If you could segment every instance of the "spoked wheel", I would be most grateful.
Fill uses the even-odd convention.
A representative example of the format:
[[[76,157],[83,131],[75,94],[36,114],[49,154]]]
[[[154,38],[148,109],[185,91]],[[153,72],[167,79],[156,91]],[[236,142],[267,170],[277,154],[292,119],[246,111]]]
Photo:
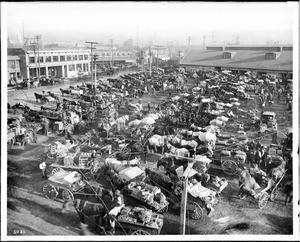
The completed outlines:
[[[187,206],[187,210],[190,217],[195,220],[199,220],[201,219],[203,215],[203,211],[201,207],[198,203],[194,202],[188,202]]]
[[[64,201],[67,201],[74,200],[74,198],[73,194],[70,190],[66,189],[65,188],[62,192],[62,197]]]
[[[158,209],[157,211],[160,213],[164,213],[168,211],[168,205],[166,205],[166,206]]]
[[[134,231],[131,235],[150,235],[150,233],[144,230],[138,230]]]
[[[269,196],[267,192],[263,193],[259,198],[258,201],[258,205],[259,209],[261,209],[265,207],[268,202]]]
[[[126,154],[130,153],[131,151],[131,149],[127,146],[125,146],[125,147],[121,149],[121,153]]]
[[[144,148],[142,144],[140,142],[136,142],[133,146],[134,149],[138,152],[143,152]]]
[[[237,173],[237,169],[238,167],[236,163],[233,161],[227,160],[222,162],[222,167],[224,172],[229,175],[233,175]]]
[[[54,186],[48,183],[44,185],[43,188],[43,192],[45,196],[46,197],[50,199],[55,199],[57,197],[58,193],[58,192]]]
[[[57,132],[56,133],[60,135],[64,133],[65,129],[64,128],[60,130],[55,131]]]
[[[78,127],[77,125],[79,131],[83,131],[86,124],[83,122],[78,123]]]
[[[64,172],[64,169],[57,167],[58,168],[54,168],[51,173],[52,176],[56,174],[56,173],[63,172]]]

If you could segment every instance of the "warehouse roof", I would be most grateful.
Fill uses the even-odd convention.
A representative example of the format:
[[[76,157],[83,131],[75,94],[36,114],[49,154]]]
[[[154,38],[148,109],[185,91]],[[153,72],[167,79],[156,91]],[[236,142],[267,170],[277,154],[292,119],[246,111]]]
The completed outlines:
[[[293,51],[281,51],[279,56],[275,59],[270,60],[265,58],[266,53],[269,53],[270,51],[239,50],[234,50],[235,54],[233,55],[231,59],[227,59],[223,58],[223,52],[231,52],[227,50],[223,51],[219,50],[203,50],[191,49],[181,61],[180,64],[183,65],[206,66],[215,67],[233,68],[242,69],[255,69],[264,70],[287,71],[292,71],[293,67]]]

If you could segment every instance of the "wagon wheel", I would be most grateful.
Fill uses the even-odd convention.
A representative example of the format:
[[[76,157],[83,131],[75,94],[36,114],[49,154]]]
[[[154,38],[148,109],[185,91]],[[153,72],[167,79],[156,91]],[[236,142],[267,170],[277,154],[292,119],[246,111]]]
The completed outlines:
[[[47,153],[47,157],[50,159],[54,159],[56,154],[52,154],[50,151]]]
[[[56,131],[56,133],[60,135],[64,133],[65,129],[64,127],[63,129],[59,130]]]
[[[137,230],[131,233],[133,234],[130,235],[150,235],[150,233],[144,230]]]
[[[227,160],[223,162],[222,163],[222,167],[224,172],[229,175],[233,175],[236,174],[238,166],[237,165],[234,161]]]
[[[73,194],[70,190],[66,189],[65,188],[62,192],[62,197],[64,201],[67,201],[74,200],[74,198]]]
[[[134,149],[138,152],[142,152],[144,149],[143,145],[139,142],[136,142],[133,146]]]
[[[58,193],[58,192],[54,186],[48,183],[44,185],[43,188],[43,192],[45,196],[46,197],[50,199],[55,199],[57,197]]]
[[[57,167],[58,168],[54,168],[51,173],[52,176],[59,172],[64,172],[64,169]]]
[[[156,210],[160,213],[164,213],[168,211],[168,205],[164,206],[166,207],[162,207]]]
[[[131,152],[131,149],[127,146],[126,146],[121,149],[121,153],[127,154]]]
[[[189,215],[192,219],[199,220],[201,219],[203,215],[203,211],[201,207],[198,203],[194,202],[189,202],[187,208]]]
[[[267,194],[266,192],[262,194],[259,198],[258,203],[258,207],[261,209],[265,207],[268,202],[269,197],[268,192]]]
[[[83,122],[79,122],[78,125],[78,129],[79,131],[83,131],[85,126],[85,123]]]

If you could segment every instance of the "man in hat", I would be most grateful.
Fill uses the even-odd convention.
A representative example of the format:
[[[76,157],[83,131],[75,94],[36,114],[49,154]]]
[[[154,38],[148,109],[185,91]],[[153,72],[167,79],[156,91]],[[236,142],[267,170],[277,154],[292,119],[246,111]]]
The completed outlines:
[[[111,228],[111,231],[114,235],[115,231],[115,220],[117,216],[120,212],[123,207],[125,206],[124,202],[124,198],[120,191],[121,190],[116,190],[114,194],[114,201],[113,208],[110,210],[109,215],[109,220]]]
[[[43,179],[47,179],[48,178],[47,175],[46,171],[47,165],[45,161],[42,161],[42,163],[40,163],[39,168],[41,169],[42,173],[42,177]]]

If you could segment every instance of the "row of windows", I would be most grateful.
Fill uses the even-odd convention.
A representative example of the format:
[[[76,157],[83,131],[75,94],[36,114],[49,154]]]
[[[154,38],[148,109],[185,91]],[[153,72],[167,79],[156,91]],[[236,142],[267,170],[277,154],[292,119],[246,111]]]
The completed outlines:
[[[65,56],[53,56],[53,59],[52,56],[45,56],[47,57],[41,56],[39,58],[39,62],[41,63],[48,62],[59,62],[70,61],[75,60],[73,61],[80,60],[88,60],[88,55],[69,55]],[[37,58],[35,59],[35,57],[29,57],[29,63],[35,63],[35,60],[38,60]]]
[[[19,61],[9,60],[8,61],[8,68],[13,69],[19,69],[20,68]]]
[[[86,63],[82,64],[72,64],[68,66],[70,72],[71,71],[81,71],[85,72],[88,71],[88,64]]]
[[[116,56],[127,56],[125,55],[130,56],[133,54],[131,53],[126,53],[122,52],[124,53],[117,52],[113,52],[113,55]],[[110,52],[104,52],[101,54],[99,55],[106,56],[111,56],[112,53]]]

